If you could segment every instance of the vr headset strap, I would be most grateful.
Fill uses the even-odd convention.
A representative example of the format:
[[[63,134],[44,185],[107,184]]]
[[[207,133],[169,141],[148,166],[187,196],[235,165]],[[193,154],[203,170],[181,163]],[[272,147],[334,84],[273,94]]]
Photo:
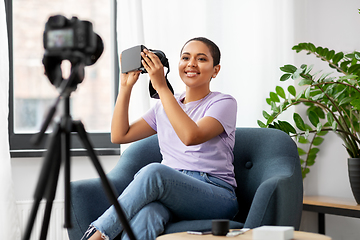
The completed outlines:
[[[149,81],[149,89],[150,97],[155,99],[159,99],[159,96],[157,92],[153,87],[151,81]],[[174,93],[174,91],[169,81],[168,80],[167,76],[170,71],[170,70],[169,66],[165,66],[167,67],[167,72],[165,76],[166,82],[168,87],[172,93],[173,95]]]

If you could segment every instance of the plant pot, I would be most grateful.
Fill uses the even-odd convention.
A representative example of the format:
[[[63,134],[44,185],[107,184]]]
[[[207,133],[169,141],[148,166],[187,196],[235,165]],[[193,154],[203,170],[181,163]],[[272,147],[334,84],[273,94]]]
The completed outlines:
[[[348,158],[348,165],[349,179],[352,191],[355,199],[358,204],[360,204],[360,158]]]

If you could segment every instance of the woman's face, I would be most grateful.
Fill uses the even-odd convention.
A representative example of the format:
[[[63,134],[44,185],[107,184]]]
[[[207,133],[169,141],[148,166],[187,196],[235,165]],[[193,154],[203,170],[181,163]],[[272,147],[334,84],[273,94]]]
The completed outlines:
[[[216,76],[220,69],[220,65],[213,66],[213,58],[206,44],[200,41],[189,41],[184,47],[180,57],[179,66],[179,74],[184,83],[189,87],[195,88],[203,86],[209,84],[210,80]]]

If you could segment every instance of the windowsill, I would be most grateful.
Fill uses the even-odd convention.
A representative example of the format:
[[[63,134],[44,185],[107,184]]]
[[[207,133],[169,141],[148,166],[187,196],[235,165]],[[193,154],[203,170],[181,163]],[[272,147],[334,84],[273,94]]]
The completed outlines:
[[[45,149],[36,149],[32,150],[11,150],[10,152],[11,158],[22,158],[39,157],[43,157],[45,152],[48,151]],[[120,155],[120,148],[95,148],[94,150],[96,155],[99,156]],[[71,156],[89,156],[87,150],[85,149],[71,149]]]

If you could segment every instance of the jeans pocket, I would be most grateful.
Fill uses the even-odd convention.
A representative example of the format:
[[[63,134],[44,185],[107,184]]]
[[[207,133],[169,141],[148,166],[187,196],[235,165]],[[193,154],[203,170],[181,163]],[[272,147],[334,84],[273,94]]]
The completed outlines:
[[[229,184],[220,179],[219,179],[215,177],[210,176],[206,173],[204,173],[203,176],[206,182],[216,186],[219,187],[223,188],[229,191],[233,194],[235,194],[234,188]]]

